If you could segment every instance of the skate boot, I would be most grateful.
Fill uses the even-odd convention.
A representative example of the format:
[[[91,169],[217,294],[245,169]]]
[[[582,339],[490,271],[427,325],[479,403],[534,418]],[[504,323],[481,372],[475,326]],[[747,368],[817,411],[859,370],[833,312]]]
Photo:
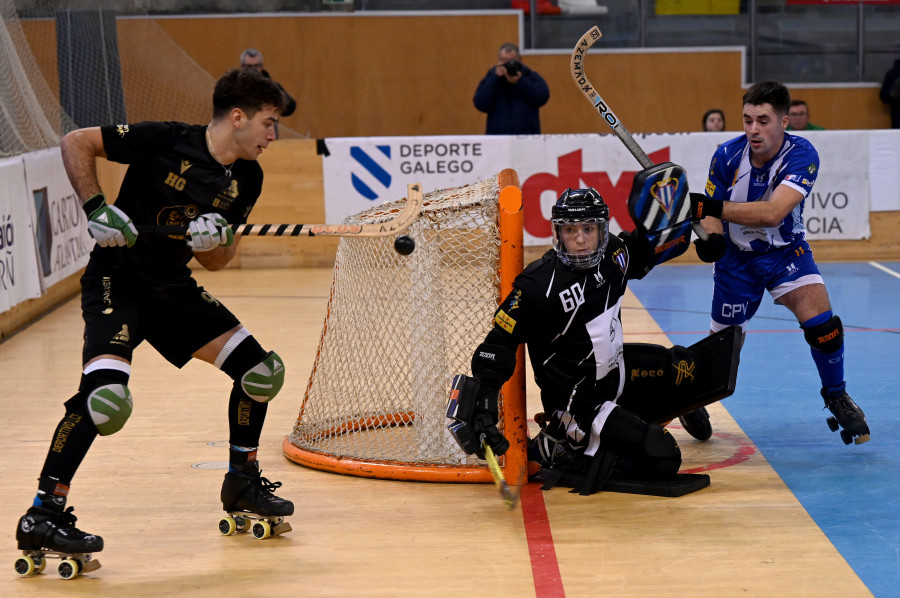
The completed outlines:
[[[23,556],[15,561],[15,570],[20,576],[27,577],[42,572],[48,557],[61,559],[57,573],[64,579],[71,579],[82,573],[100,569],[100,563],[91,557],[90,553],[103,551],[103,538],[84,532],[75,527],[76,518],[72,513],[73,507],[63,510],[64,502],[60,504],[43,504],[33,506],[20,518],[16,534],[19,549],[23,551]]]
[[[701,441],[706,441],[710,439],[713,432],[708,412],[704,406],[682,415],[678,418],[684,429],[694,438]]]
[[[230,471],[226,473],[221,492],[223,507],[229,515],[220,520],[219,529],[222,534],[227,536],[252,529],[254,537],[261,539],[291,531],[291,525],[284,521],[284,517],[294,514],[293,502],[274,496],[273,491],[281,486],[281,482],[272,482],[262,477],[258,461],[250,461],[244,465],[242,471]]]
[[[845,384],[838,389],[830,392],[823,388],[821,394],[827,407],[833,415],[826,420],[829,427],[833,432],[841,428],[840,433],[842,441],[846,444],[853,442],[860,444],[870,440],[870,433],[864,413],[845,391]]]

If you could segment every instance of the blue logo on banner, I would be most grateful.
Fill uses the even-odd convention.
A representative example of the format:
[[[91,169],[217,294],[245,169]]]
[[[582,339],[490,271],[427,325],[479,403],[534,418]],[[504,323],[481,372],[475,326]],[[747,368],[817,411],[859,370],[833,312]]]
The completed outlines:
[[[351,146],[350,151],[351,157],[360,165],[386,189],[390,186],[392,178],[389,172],[359,146]],[[369,200],[374,200],[379,197],[378,193],[355,174],[351,173],[351,178],[353,186],[362,196]],[[375,147],[389,160],[391,156],[391,147],[388,145],[380,145]]]

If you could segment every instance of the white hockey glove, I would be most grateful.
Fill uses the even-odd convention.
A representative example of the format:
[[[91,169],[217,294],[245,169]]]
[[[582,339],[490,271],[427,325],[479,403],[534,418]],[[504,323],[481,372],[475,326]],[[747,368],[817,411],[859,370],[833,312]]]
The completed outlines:
[[[234,239],[233,230],[223,216],[217,213],[207,213],[190,222],[186,237],[187,244],[194,252],[203,252],[213,250],[219,246],[228,246],[232,244]]]
[[[130,218],[120,209],[112,205],[107,205],[105,195],[98,193],[86,201],[82,206],[88,217],[88,230],[91,235],[101,247],[131,247],[135,243],[138,233]]]

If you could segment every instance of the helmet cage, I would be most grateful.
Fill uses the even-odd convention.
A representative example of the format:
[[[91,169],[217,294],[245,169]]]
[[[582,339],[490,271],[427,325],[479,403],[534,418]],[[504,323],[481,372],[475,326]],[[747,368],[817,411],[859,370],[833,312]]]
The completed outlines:
[[[609,209],[598,192],[592,188],[585,189],[566,189],[552,208],[551,218],[553,247],[562,262],[574,269],[585,269],[594,267],[601,261],[608,242],[609,234]],[[562,231],[565,226],[575,224],[595,224],[598,228],[598,243],[595,249],[586,253],[573,253],[567,249],[562,239]]]
[[[574,269],[579,270],[595,267],[602,260],[608,241],[608,220],[601,218],[580,218],[576,219],[562,218],[552,218],[552,244],[562,262]],[[567,249],[562,238],[562,231],[565,226],[575,224],[594,224],[598,230],[598,243],[595,249],[587,253],[573,253]]]

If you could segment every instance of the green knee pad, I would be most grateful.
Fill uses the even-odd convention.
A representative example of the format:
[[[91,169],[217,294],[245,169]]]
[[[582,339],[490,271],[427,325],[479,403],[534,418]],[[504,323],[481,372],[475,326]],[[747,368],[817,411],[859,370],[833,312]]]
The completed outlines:
[[[280,390],[284,382],[285,369],[282,359],[274,352],[270,351],[263,360],[245,373],[240,380],[243,391],[254,400],[265,403],[273,399]]]
[[[132,413],[133,402],[130,390],[124,384],[109,384],[93,389],[87,399],[88,411],[100,435],[109,435],[119,431]]]

